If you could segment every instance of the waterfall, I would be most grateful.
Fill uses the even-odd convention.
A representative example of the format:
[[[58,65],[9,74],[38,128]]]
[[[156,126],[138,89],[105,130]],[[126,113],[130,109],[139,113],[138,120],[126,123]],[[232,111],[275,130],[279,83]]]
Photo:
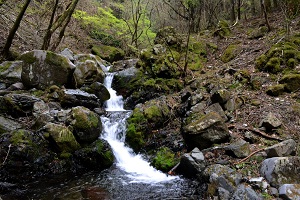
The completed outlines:
[[[159,171],[154,168],[140,155],[136,155],[130,148],[125,145],[126,119],[131,115],[131,111],[124,110],[123,105],[124,104],[122,96],[117,96],[116,91],[111,88],[114,75],[113,73],[107,73],[105,79],[104,84],[110,93],[110,99],[105,103],[105,107],[106,111],[108,111],[106,116],[101,118],[103,125],[103,129],[102,138],[106,140],[110,145],[113,151],[114,155],[116,159],[116,166],[123,170],[131,183],[134,182],[148,183],[153,184],[163,182],[165,182],[179,178],[175,176],[169,176]]]

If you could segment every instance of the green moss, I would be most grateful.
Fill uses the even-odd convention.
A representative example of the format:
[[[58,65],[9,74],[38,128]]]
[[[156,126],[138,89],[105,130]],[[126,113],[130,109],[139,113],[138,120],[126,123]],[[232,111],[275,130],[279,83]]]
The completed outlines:
[[[221,60],[225,63],[226,63],[232,60],[239,54],[240,50],[240,46],[236,44],[232,44],[228,46],[221,57]]]
[[[12,62],[11,62],[7,61],[9,62],[5,62],[1,64],[0,65],[0,73],[4,72],[5,71],[11,66]]]
[[[178,163],[178,159],[175,158],[175,154],[168,148],[166,147],[162,147],[164,148],[159,149],[154,158],[152,164],[155,168],[160,170],[164,172],[167,172]]]
[[[300,86],[300,74],[287,74],[288,75],[284,75],[282,78],[279,82],[279,83],[284,84],[285,84],[285,89],[289,92],[293,92],[299,90]]]
[[[153,105],[149,107],[144,110],[144,114],[147,119],[151,121],[158,121],[155,119],[160,119],[162,117],[162,113],[160,107],[156,105]]]
[[[207,54],[206,48],[206,44],[203,42],[196,42],[189,45],[189,51],[193,52],[195,54],[202,56],[206,56]]]
[[[266,92],[268,95],[273,96],[278,96],[284,93],[285,89],[285,85],[281,84],[280,84],[273,86],[269,87],[267,91]]]
[[[93,46],[92,49],[92,53],[99,56],[101,58],[110,62],[118,61],[123,59],[125,55],[125,53],[122,49],[115,47],[106,45],[103,45],[99,46]]]
[[[82,129],[86,129],[90,128],[97,127],[99,123],[99,119],[98,115],[94,113],[86,108],[82,107],[76,107],[72,109],[73,113],[72,115],[75,120],[73,125],[75,128]]]
[[[264,67],[268,61],[268,57],[264,54],[262,54],[262,55],[258,57],[255,61],[255,64],[258,69],[262,71],[264,68]]]
[[[10,140],[13,145],[19,145],[24,144],[33,145],[32,140],[28,138],[28,131],[24,130],[19,130],[12,132],[12,136]]]
[[[72,154],[67,152],[62,152],[59,157],[62,159],[68,159],[72,157]]]
[[[42,97],[44,95],[44,91],[42,90],[33,90],[35,91],[31,92],[31,94],[37,97]]]
[[[231,33],[231,32],[228,22],[224,20],[220,20],[218,24],[218,28],[217,31],[214,32],[214,36],[219,36],[220,38],[224,38],[230,35]]]
[[[297,60],[293,58],[289,58],[291,59],[288,59],[287,64],[286,62],[287,67],[291,69],[295,68],[296,64],[297,64]]]
[[[145,143],[143,133],[139,131],[137,131],[135,125],[132,123],[128,125],[126,133],[126,141],[132,149],[136,152],[137,152],[143,147]]]
[[[274,57],[270,58],[265,67],[265,70],[263,71],[269,72],[274,74],[278,74],[277,73],[282,71],[281,67],[280,66],[281,61],[279,57]]]
[[[21,55],[18,59],[18,60],[22,60],[29,64],[31,64],[37,61],[37,59],[34,55],[34,53],[32,50],[31,52],[25,53]]]
[[[102,160],[102,161],[105,167],[106,166],[111,166],[113,162],[114,158],[114,156],[111,150],[110,149],[106,149],[104,143],[103,145],[103,141],[99,140],[97,140],[95,145],[96,147],[97,152],[100,154],[103,159]]]

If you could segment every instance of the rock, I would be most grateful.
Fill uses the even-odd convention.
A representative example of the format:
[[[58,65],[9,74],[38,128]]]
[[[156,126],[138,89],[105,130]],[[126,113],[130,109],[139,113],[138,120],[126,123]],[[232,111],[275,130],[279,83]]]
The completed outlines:
[[[267,89],[266,93],[271,96],[278,96],[284,93],[285,89],[285,85],[283,84],[279,84],[277,85],[271,86]]]
[[[296,142],[292,139],[289,139],[272,146],[265,149],[266,154],[267,152],[267,157],[281,157],[288,156],[294,154],[295,154],[297,146]]]
[[[229,200],[231,195],[230,192],[225,189],[221,187],[220,186],[217,190],[218,196],[218,200]]]
[[[87,168],[87,169],[98,170],[102,170],[108,168],[112,165],[114,160],[114,156],[112,151],[109,145],[106,141],[102,140],[97,140],[91,144],[86,147],[80,149],[75,152],[74,153],[74,158],[78,164]]]
[[[154,44],[163,44],[163,45],[167,44],[169,46],[180,47],[182,43],[182,39],[180,35],[181,34],[177,34],[175,29],[172,27],[165,27],[161,29],[160,29],[156,35],[156,37],[154,41]]]
[[[203,153],[197,148],[195,148],[189,153],[184,154],[181,158],[180,163],[176,170],[176,172],[177,172],[189,178],[201,178],[200,176],[201,172],[205,169],[205,165],[206,165]]]
[[[140,60],[138,59],[130,59],[126,60],[122,60],[114,62],[113,63],[113,64],[110,69],[110,71],[115,72],[123,71],[124,70],[129,68],[133,68],[137,65],[135,64]]]
[[[230,99],[230,95],[231,95],[229,91],[224,89],[219,89],[221,90],[218,90],[212,94],[211,99],[212,103],[220,103],[218,104],[223,105]]]
[[[299,200],[300,198],[300,184],[283,184],[283,185],[279,187],[279,195],[282,199],[287,200]]]
[[[260,172],[261,176],[265,177],[265,178],[271,186],[276,187],[280,186],[279,185],[288,183],[293,184],[300,184],[300,157],[294,157],[279,157],[269,158],[263,161],[260,168]]]
[[[191,107],[194,106],[202,101],[204,97],[203,96],[202,92],[200,91],[195,91],[194,95],[189,94],[191,93],[187,93],[187,95],[191,95],[188,99],[189,103],[189,104]]]
[[[90,60],[94,61],[97,65],[97,67],[100,67],[103,71],[107,71],[106,65],[107,66],[111,64],[106,61],[101,59],[99,56],[91,54],[77,54],[74,56],[75,62],[74,60],[75,65],[77,65],[86,61],[86,60]]]
[[[220,105],[219,103],[215,103],[211,105],[205,110],[205,112],[206,114],[210,112],[215,112],[219,114],[225,122],[228,120],[228,119],[224,111]]]
[[[240,107],[243,103],[243,99],[241,98],[230,98],[226,103],[224,106],[224,108],[225,110],[230,112],[234,111]]]
[[[186,143],[187,144],[189,149],[197,147],[200,149],[208,148],[209,147],[213,144],[224,142],[228,140],[230,135],[228,129],[221,116],[215,112],[211,112],[203,116],[199,116],[187,124],[183,127],[183,132]]]
[[[284,84],[285,85],[285,89],[289,92],[293,92],[299,90],[300,88],[300,74],[287,74],[289,75],[284,75],[280,81],[279,82],[280,84]]]
[[[80,144],[89,144],[95,141],[99,137],[101,132],[102,132],[102,124],[99,116],[95,113],[84,107],[79,106],[77,107],[73,107],[71,110],[70,124],[73,128],[73,133],[77,140]]]
[[[0,64],[0,78],[5,80],[11,83],[21,81],[22,66],[23,62],[21,61],[7,61]]]
[[[121,49],[116,47],[104,45],[99,45],[101,46],[94,45],[92,48],[92,53],[99,56],[99,57],[112,63],[112,62],[117,61],[124,59],[125,55],[125,52]]]
[[[21,127],[23,126],[14,120],[9,119],[2,116],[0,116],[0,135],[4,133],[13,131],[19,129],[23,128]]]
[[[208,166],[203,172],[203,180],[209,182],[207,191],[210,196],[214,196],[219,188],[223,188],[224,189],[230,193],[233,193],[236,189],[236,187],[240,184],[242,176],[241,174],[237,173],[232,169],[224,165],[216,164],[215,164]]]
[[[46,138],[50,138],[55,142],[56,146],[52,147],[55,148],[61,152],[73,152],[79,149],[80,147],[80,145],[76,140],[72,132],[66,126],[52,123],[50,122],[51,123],[47,123],[44,127],[44,135]]]
[[[36,129],[36,130],[42,127],[48,122],[52,122],[54,121],[54,117],[51,115],[49,106],[44,102],[42,101],[38,101],[40,102],[35,102],[33,108],[33,116],[34,116],[36,121],[35,122],[32,128]]]
[[[33,50],[25,53],[21,55],[19,59],[23,61],[22,68],[22,73],[21,77],[24,85],[29,88],[45,89],[50,86],[54,84],[61,86],[67,86],[71,85],[72,76],[75,66],[72,62],[65,57],[61,55],[48,51],[37,50]]]
[[[250,153],[250,144],[242,139],[238,139],[236,140],[228,146],[225,147],[225,150],[230,152],[233,153],[236,157],[241,158],[247,157]]]
[[[32,113],[33,106],[35,102],[41,101],[42,100],[38,98],[30,95],[28,94],[17,94],[11,93],[4,96],[4,99],[6,103],[6,105],[10,106],[10,107],[12,114],[24,116],[25,115],[31,115]]]
[[[23,83],[19,82],[15,83],[10,86],[5,90],[9,91],[22,90],[24,89],[24,87]]]
[[[102,104],[109,99],[110,99],[110,94],[108,90],[103,84],[98,82],[95,82],[90,85],[90,86],[82,88],[80,89],[82,90],[92,94],[95,94],[100,101],[101,103]]]
[[[64,89],[63,91],[62,89],[59,95],[59,98],[62,106],[70,107],[79,106],[83,106],[91,109],[102,106],[101,105],[98,99],[95,94],[90,94],[81,90],[77,89],[76,90],[72,89]]]
[[[91,60],[87,60],[83,62],[81,62],[76,64],[76,67],[73,75],[74,79],[74,84],[76,88],[79,88],[84,85],[89,85],[95,82],[98,82],[103,83],[105,75],[103,71],[100,67],[97,67],[97,63],[95,61]]]
[[[238,200],[259,200],[264,199],[260,196],[258,196],[258,195],[254,190],[249,187],[246,186],[242,184],[241,185],[240,184],[234,193],[231,199]]]
[[[163,45],[159,44],[155,44],[153,48],[153,53],[156,55],[158,55],[166,52],[166,49]]]
[[[74,55],[74,54],[69,48],[65,48],[60,54],[64,56],[69,59],[69,60],[73,62],[75,60]]]
[[[275,129],[281,126],[282,122],[276,117],[274,113],[268,113],[268,115],[260,122],[259,127],[265,127],[267,131],[272,131],[270,130]]]

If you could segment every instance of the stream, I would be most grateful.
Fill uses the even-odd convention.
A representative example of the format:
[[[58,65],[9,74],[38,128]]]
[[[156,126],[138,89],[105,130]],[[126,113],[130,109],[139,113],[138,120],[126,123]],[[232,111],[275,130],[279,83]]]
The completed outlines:
[[[123,97],[117,95],[116,91],[111,88],[114,73],[107,73],[104,84],[110,92],[111,98],[105,103],[106,115],[101,117],[103,127],[103,131],[100,137],[109,143],[114,153],[115,159],[113,166],[106,170],[99,172],[91,172],[86,174],[74,176],[59,176],[59,177],[42,181],[40,180],[35,183],[28,185],[31,194],[23,199],[34,199],[48,200],[52,199],[71,200],[98,200],[118,199],[123,200],[146,199],[168,199],[172,200],[179,199],[201,199],[202,188],[199,182],[187,179],[177,176],[170,176],[157,170],[151,166],[143,156],[144,155],[136,154],[130,148],[125,145],[126,119],[130,116],[131,112],[123,109]]]

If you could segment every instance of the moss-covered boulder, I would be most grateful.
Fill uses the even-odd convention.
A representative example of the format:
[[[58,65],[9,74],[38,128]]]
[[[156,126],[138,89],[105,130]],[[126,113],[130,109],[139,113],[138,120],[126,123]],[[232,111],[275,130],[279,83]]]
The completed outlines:
[[[102,103],[103,103],[107,100],[110,99],[110,94],[108,90],[102,83],[98,82],[95,82],[90,85],[85,87],[82,87],[81,90],[85,91],[92,94],[95,94],[100,101]]]
[[[109,145],[106,141],[102,140],[98,140],[87,146],[75,152],[74,153],[74,158],[79,165],[84,167],[88,169],[99,170],[100,168],[100,170],[108,168],[112,165],[114,160],[114,156],[112,151],[109,146]]]
[[[111,62],[118,61],[124,59],[125,55],[125,52],[121,49],[116,47],[104,45],[98,46],[97,47],[96,45],[92,47],[92,53],[99,56],[101,58],[107,61]]]
[[[263,27],[259,27],[259,28],[252,31],[249,36],[249,39],[258,39],[264,37],[268,32],[268,28],[265,26],[261,26]]]
[[[78,63],[73,74],[74,80],[74,84],[76,88],[79,88],[84,85],[89,85],[95,82],[98,82],[103,83],[105,76],[105,74],[101,68],[97,66],[97,63],[91,60],[86,60],[86,61]]]
[[[271,96],[278,96],[284,93],[285,91],[285,85],[283,84],[276,84],[278,85],[271,86],[267,89],[266,93]]]
[[[300,89],[300,74],[288,74],[284,76],[283,76],[281,80],[279,82],[280,84],[284,84],[285,86],[286,91],[291,92],[292,92],[296,91]]]
[[[128,119],[128,126],[126,136],[126,141],[135,151],[139,151],[144,145],[151,134],[153,130],[157,129],[163,125],[170,117],[172,113],[171,109],[168,104],[168,100],[165,96],[160,98],[148,101],[141,105],[141,104],[134,109],[132,115]]]
[[[31,88],[44,89],[54,84],[61,86],[67,86],[71,85],[72,77],[75,66],[65,57],[61,55],[48,51],[37,50],[33,50],[25,53],[18,58],[23,61],[21,78],[23,83],[26,87]]]
[[[80,144],[76,141],[75,137],[68,127],[62,125],[51,123],[47,123],[44,127],[44,136],[49,139],[50,143],[52,140],[53,148],[60,152],[66,152],[71,153],[79,149],[80,148]]]
[[[223,55],[221,57],[221,62],[222,60],[225,64],[226,63],[234,59],[241,51],[242,50],[239,44],[235,43],[236,44],[232,44],[227,47],[224,51]]]
[[[180,34],[176,33],[176,31],[174,27],[167,26],[169,27],[165,27],[159,30],[154,41],[155,44],[159,44],[166,45],[170,46],[171,48],[178,49],[182,46],[183,40]]]
[[[214,36],[222,38],[224,38],[230,35],[231,34],[231,30],[227,21],[223,20],[220,20],[217,27],[218,29],[214,32]]]
[[[22,61],[7,61],[0,64],[0,77],[3,81],[4,80],[9,83],[13,83],[16,82],[21,81],[22,65]]]
[[[188,149],[192,149],[196,147],[200,149],[204,149],[210,147],[214,144],[225,142],[227,142],[229,138],[229,132],[227,126],[220,115],[214,112],[209,112],[208,114],[195,116],[194,117],[193,119],[186,122],[183,127],[183,135],[186,143],[188,147]]]
[[[152,162],[152,164],[155,168],[164,172],[168,172],[170,170],[178,163],[179,159],[175,157],[175,156],[174,152],[169,149],[170,148],[164,147],[162,148],[160,148],[156,153],[154,158]]]
[[[73,132],[74,135],[79,143],[84,145],[85,144],[89,144],[93,142],[98,139],[99,136],[102,131],[102,124],[99,116],[95,113],[84,107],[80,106],[71,109],[71,114],[70,112],[71,118],[70,125],[72,126]]]
[[[255,63],[257,68],[261,71],[263,71],[271,73],[276,74],[280,72],[287,71],[294,69],[297,64],[299,64],[300,60],[300,44],[296,41],[300,41],[300,36],[298,35],[294,35],[288,40],[281,42],[278,43],[272,46],[267,52],[268,53],[263,54],[256,59]]]

